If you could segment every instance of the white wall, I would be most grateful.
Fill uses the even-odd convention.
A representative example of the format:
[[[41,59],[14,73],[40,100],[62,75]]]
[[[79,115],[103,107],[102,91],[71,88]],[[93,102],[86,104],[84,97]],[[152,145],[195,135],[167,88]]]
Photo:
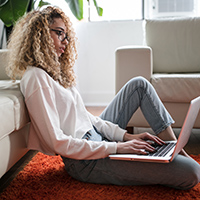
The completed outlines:
[[[121,46],[128,45],[143,45],[143,21],[119,21],[117,22],[76,22],[74,27],[79,41],[78,47],[78,51],[79,55],[75,66],[75,70],[77,75],[77,86],[86,105],[99,105],[97,106],[107,105],[113,98],[115,94],[115,52],[116,48]],[[0,37],[1,35],[3,26],[0,22]],[[3,48],[6,48],[5,43]]]
[[[77,86],[86,105],[107,105],[111,101],[115,94],[115,52],[116,48],[121,46],[128,45],[143,45],[143,21],[119,21],[117,22],[80,22],[76,24],[75,29],[79,42],[78,52],[79,54],[78,59],[76,63],[75,69],[77,76],[78,84]]]

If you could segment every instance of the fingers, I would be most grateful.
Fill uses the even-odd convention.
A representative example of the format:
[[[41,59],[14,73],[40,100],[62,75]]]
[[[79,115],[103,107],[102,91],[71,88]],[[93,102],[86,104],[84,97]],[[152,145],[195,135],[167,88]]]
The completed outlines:
[[[132,136],[132,139],[127,141],[127,142],[118,143],[117,152],[118,153],[123,153],[140,154],[148,154],[148,152],[154,152],[155,150],[156,149],[152,146],[152,142],[154,142],[160,145],[165,144],[165,142],[156,136],[152,135],[148,133],[141,133],[143,134],[134,135],[134,140]]]
[[[160,145],[162,145],[166,143],[158,137],[157,136],[153,136],[151,140],[155,142]]]
[[[142,151],[142,154],[144,154],[146,150],[147,152],[146,151],[146,155],[148,151],[149,152],[151,152],[155,151],[155,149],[149,142],[137,140],[136,141],[135,140],[133,144],[132,144],[134,148],[138,149],[138,150]]]
[[[117,143],[117,153],[122,153],[139,154],[148,154],[148,152],[153,152],[155,150],[154,147],[151,146],[148,142],[136,139],[126,142],[123,142]]]
[[[165,142],[161,139],[158,137],[150,134],[146,132],[147,133],[142,133],[140,138],[144,140],[150,140],[154,142],[155,142],[160,145],[165,144]]]
[[[141,155],[147,155],[148,153],[148,152],[142,149],[135,149],[134,152],[134,154]]]
[[[155,148],[149,144],[149,143],[145,141],[139,140],[135,139],[137,140],[133,140],[125,143],[127,143],[127,145],[129,145],[127,149],[129,151],[126,153],[142,154],[148,154],[148,152],[152,152],[155,151]]]

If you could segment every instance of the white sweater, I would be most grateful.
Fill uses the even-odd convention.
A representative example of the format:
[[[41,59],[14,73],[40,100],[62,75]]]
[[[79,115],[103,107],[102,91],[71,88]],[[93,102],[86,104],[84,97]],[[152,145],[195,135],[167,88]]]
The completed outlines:
[[[20,83],[20,87],[25,99],[26,105],[28,109],[31,121],[30,131],[28,141],[28,148],[38,150],[46,154],[51,155],[59,154],[65,157],[76,159],[97,159],[107,157],[109,154],[116,153],[117,146],[116,142],[100,142],[88,141],[84,139],[81,139],[84,134],[95,126],[97,130],[110,140],[115,141],[122,141],[124,134],[126,131],[113,123],[103,120],[98,117],[95,117],[87,111],[79,94],[75,87],[69,88],[66,89],[47,74],[44,70],[34,67],[28,67]]]

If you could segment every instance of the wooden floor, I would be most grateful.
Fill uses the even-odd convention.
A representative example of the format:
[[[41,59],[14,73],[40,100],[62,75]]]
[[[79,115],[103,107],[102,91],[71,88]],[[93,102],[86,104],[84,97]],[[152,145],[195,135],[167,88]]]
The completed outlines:
[[[38,151],[29,151],[25,156],[8,171],[0,180],[0,193],[2,192],[16,176],[32,158],[37,152]],[[185,148],[185,149],[188,154],[192,154],[196,155],[200,154],[200,131],[199,129],[195,129],[192,133],[188,143]],[[98,116],[99,116],[102,111],[105,108],[103,107],[87,107],[88,111],[92,113],[93,115]],[[140,128],[133,131],[137,133],[136,134],[144,131],[148,131],[151,132],[151,130],[149,129],[142,129]],[[178,137],[180,130],[178,129],[174,129],[176,136]],[[128,129],[131,130],[131,128]]]

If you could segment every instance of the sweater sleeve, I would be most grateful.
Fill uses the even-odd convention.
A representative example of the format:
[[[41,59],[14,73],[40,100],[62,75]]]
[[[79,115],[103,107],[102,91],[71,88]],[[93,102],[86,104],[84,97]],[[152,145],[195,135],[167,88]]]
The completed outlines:
[[[94,116],[90,113],[88,111],[88,114],[93,124],[97,130],[98,131],[103,134],[106,138],[112,141],[123,141],[124,133],[125,135],[126,130],[123,129],[118,126],[118,125],[111,122],[110,121],[102,120],[100,117]]]
[[[98,159],[106,157],[110,154],[116,153],[117,145],[115,142],[97,142],[89,141],[81,139],[74,138],[71,136],[66,134],[61,130],[60,125],[60,121],[58,112],[56,106],[55,100],[52,94],[53,94],[52,89],[49,87],[43,88],[39,87],[35,92],[26,99],[25,97],[27,107],[30,115],[32,125],[34,128],[34,134],[37,134],[32,138],[39,138],[36,140],[29,138],[30,145],[34,146],[33,142],[39,141],[40,144],[37,144],[42,152],[49,154],[59,154],[65,157],[76,159]],[[70,121],[69,124],[70,127]]]

